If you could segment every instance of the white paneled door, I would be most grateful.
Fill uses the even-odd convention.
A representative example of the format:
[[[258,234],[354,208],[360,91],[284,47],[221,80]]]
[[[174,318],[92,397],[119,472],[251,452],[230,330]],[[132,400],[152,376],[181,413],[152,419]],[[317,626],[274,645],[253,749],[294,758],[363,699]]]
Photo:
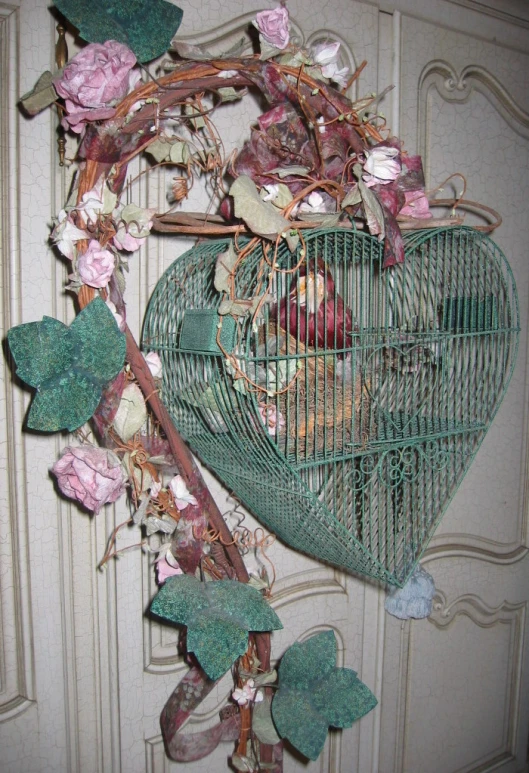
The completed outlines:
[[[353,668],[377,696],[380,705],[350,730],[331,733],[319,761],[309,764],[287,751],[284,773],[303,771],[330,773],[521,773],[528,770],[529,698],[528,618],[529,568],[526,501],[527,337],[529,289],[529,14],[523,1],[477,3],[472,0],[401,0],[391,5],[339,0],[287,0],[290,14],[307,41],[330,34],[341,41],[344,58],[352,66],[369,61],[357,85],[358,96],[395,84],[382,109],[409,152],[423,154],[428,187],[433,189],[453,172],[461,172],[468,181],[467,197],[498,209],[504,221],[494,237],[509,259],[518,285],[522,331],[518,362],[507,396],[471,468],[429,546],[423,563],[437,583],[434,611],[428,620],[402,623],[384,613],[384,591],[299,555],[276,542],[268,552],[277,574],[272,602],[285,627],[273,637],[273,656],[278,658],[290,643],[330,627],[337,636],[340,664]],[[137,550],[127,551],[104,572],[96,570],[111,529],[126,518],[125,506],[109,507],[92,519],[58,497],[48,471],[68,437],[45,437],[20,431],[30,395],[13,381],[9,364],[4,360],[1,400],[0,574],[0,771],[7,773],[178,773],[222,773],[232,748],[226,743],[205,760],[183,766],[166,760],[157,717],[165,701],[187,668],[177,654],[175,630],[153,623],[144,613],[155,591],[152,557]],[[0,241],[3,336],[10,326],[49,315],[70,321],[73,307],[63,290],[67,272],[48,247],[49,225],[66,199],[71,172],[59,168],[56,147],[57,116],[50,110],[28,121],[16,108],[16,100],[53,64],[56,21],[44,0],[0,3]],[[179,0],[184,13],[180,35],[209,42],[235,34],[265,4],[260,0]],[[151,237],[146,253],[132,259],[128,282],[129,318],[138,333],[147,300],[161,272],[188,246],[183,241]],[[223,680],[188,725],[192,731],[214,724],[230,688]],[[223,128],[227,145],[239,144],[258,107],[250,101],[236,121],[228,115]],[[135,190],[138,201],[163,208],[166,180],[151,176]],[[223,513],[235,506],[221,486],[207,476]],[[137,533],[123,536],[119,548],[136,542]]]

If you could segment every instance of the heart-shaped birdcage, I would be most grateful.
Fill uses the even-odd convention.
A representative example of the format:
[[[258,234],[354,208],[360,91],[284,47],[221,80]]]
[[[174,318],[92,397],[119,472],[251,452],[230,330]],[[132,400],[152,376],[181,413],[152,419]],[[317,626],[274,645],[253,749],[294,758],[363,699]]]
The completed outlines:
[[[498,247],[487,237],[469,228],[425,230],[407,237],[406,263],[382,270],[382,245],[373,237],[344,228],[315,230],[305,237],[305,257],[280,246],[272,295],[256,316],[218,316],[221,297],[213,285],[217,257],[229,247],[226,240],[199,244],[176,261],[159,280],[148,309],[143,338],[145,348],[158,351],[164,364],[163,400],[190,447],[267,527],[291,547],[352,572],[401,586],[411,573],[473,459],[503,397],[515,363],[518,335],[518,304],[512,272]],[[260,245],[246,257],[235,278],[235,296],[241,301],[262,293],[263,255]]]

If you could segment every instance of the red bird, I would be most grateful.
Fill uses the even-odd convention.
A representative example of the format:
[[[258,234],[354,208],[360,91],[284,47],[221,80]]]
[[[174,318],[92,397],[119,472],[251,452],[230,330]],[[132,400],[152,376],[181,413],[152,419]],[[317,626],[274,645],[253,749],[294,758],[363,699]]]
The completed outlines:
[[[293,280],[290,295],[279,303],[279,325],[306,346],[321,349],[341,350],[351,346],[354,327],[352,312],[345,305],[340,295],[336,293],[334,279],[322,258],[300,267],[298,277]]]

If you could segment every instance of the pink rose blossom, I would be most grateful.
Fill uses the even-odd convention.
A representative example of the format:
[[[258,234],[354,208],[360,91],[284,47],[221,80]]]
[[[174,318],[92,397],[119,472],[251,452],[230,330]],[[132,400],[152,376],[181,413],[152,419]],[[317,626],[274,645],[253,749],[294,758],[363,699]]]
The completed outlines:
[[[127,94],[138,82],[140,75],[138,71],[130,72],[136,63],[136,56],[124,45],[112,39],[102,44],[91,43],[79,52],[65,67],[61,77],[54,84],[56,91],[66,102],[66,114],[63,124],[69,125],[77,133],[81,132],[85,121],[103,120],[112,117],[115,112],[113,106]]]
[[[169,487],[173,495],[177,509],[179,510],[183,510],[189,506],[187,505],[197,505],[198,503],[195,497],[191,494],[189,492],[182,476],[176,474],[169,483]]]
[[[403,216],[418,219],[427,219],[432,217],[432,214],[429,209],[428,199],[423,191],[404,192],[405,200],[405,206],[400,210],[399,214]]]
[[[97,288],[104,288],[108,283],[114,270],[115,264],[115,258],[113,253],[103,248],[97,240],[91,240],[85,253],[79,256],[77,263],[77,270],[82,281],[87,285]]]
[[[116,501],[125,492],[125,480],[120,460],[115,454],[108,450],[88,445],[76,447],[67,447],[63,450],[61,458],[56,462],[51,471],[57,478],[58,485],[62,493],[69,498],[75,499],[88,509],[97,514],[104,504]]]
[[[286,8],[280,6],[275,9],[263,11],[256,14],[256,25],[264,40],[271,45],[281,50],[285,49],[289,41],[289,15]]]

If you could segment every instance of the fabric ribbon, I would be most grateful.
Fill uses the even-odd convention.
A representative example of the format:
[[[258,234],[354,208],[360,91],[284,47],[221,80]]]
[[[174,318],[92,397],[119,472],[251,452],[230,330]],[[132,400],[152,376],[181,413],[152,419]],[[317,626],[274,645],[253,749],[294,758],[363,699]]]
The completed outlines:
[[[213,727],[196,733],[183,733],[179,732],[182,725],[210,692],[217,683],[209,679],[200,668],[193,667],[179,683],[165,704],[160,717],[160,723],[167,756],[176,762],[192,762],[203,758],[212,753],[221,741],[235,741],[239,738],[241,725],[240,716],[234,707],[228,707],[221,712],[221,721]]]

